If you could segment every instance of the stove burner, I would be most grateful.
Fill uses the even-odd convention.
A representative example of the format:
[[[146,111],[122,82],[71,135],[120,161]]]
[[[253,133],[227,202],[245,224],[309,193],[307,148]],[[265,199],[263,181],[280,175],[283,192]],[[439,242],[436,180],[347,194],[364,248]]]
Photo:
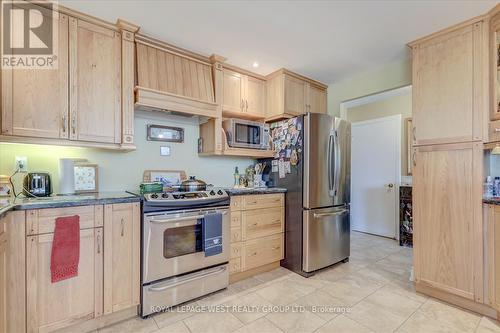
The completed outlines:
[[[166,209],[185,209],[203,207],[209,207],[229,205],[229,196],[223,189],[212,189],[214,190],[187,192],[157,193],[144,194],[144,207],[145,211],[150,211],[154,208],[155,211],[161,208]]]

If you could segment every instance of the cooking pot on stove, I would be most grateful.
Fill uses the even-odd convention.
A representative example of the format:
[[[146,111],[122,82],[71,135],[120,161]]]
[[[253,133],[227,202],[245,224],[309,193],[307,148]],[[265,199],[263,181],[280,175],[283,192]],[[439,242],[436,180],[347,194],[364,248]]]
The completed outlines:
[[[195,178],[195,176],[190,176],[189,179],[183,181],[180,186],[179,190],[182,191],[186,192],[195,191],[205,191],[207,187],[207,184],[203,181]]]

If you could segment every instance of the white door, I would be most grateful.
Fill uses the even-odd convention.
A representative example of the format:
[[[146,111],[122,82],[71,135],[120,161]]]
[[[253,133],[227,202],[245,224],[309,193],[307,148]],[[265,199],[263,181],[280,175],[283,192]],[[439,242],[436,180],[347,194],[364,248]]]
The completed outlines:
[[[365,121],[352,123],[351,182],[351,225],[353,230],[369,233],[392,238],[397,238],[398,195],[398,185],[400,180],[401,146],[401,115]]]

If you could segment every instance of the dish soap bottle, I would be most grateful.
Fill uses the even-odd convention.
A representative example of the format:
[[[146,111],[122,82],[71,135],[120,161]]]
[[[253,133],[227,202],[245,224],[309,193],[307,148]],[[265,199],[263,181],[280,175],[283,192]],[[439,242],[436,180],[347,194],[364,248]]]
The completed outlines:
[[[240,177],[238,168],[236,165],[234,175],[234,186],[235,188],[239,187],[240,183]]]

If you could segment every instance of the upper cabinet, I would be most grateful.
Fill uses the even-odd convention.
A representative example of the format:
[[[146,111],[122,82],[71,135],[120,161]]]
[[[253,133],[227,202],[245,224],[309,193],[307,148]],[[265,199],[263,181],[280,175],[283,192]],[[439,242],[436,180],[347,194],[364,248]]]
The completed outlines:
[[[500,12],[495,14],[494,14],[490,20],[490,67],[491,80],[490,101],[490,114],[491,120],[500,120]]]
[[[51,11],[40,4],[39,9],[45,18],[51,18],[58,27],[57,42],[57,67],[53,69],[3,69],[1,97],[2,103],[1,126],[2,141],[24,142],[86,146],[119,149],[133,147],[133,120],[134,52],[133,36],[139,27],[120,21],[115,25],[76,13],[61,6],[58,11]],[[15,25],[14,29],[23,29]]]
[[[270,121],[296,116],[308,112],[327,113],[327,86],[321,83],[291,72],[285,69],[282,69],[267,76],[267,108],[266,119]]]
[[[70,56],[70,138],[75,140],[111,143],[121,143],[121,36],[119,32],[71,17],[69,30],[70,42],[69,52]]]
[[[487,103],[487,57],[486,30],[483,22],[479,21],[471,24],[467,24],[448,31],[419,40],[411,44],[413,59],[413,145],[420,145],[452,143],[474,141],[482,140],[483,117],[483,109]]]
[[[69,135],[69,126],[68,63],[68,15],[56,13],[52,16],[53,23],[58,26],[58,69],[2,69],[2,95],[1,134],[6,135],[41,138],[68,139]],[[51,12],[39,6],[39,8],[45,19],[51,17]]]
[[[253,76],[240,73],[227,68],[222,69],[223,76],[222,85],[223,85],[222,108],[223,115],[229,117],[236,117],[252,119],[262,119],[266,117],[265,108],[266,86],[266,81]]]
[[[137,56],[137,71],[136,104],[140,109],[153,109],[211,117],[217,116],[217,104],[215,103],[212,65],[208,59],[185,50],[180,49],[165,43],[142,36],[136,36]]]

